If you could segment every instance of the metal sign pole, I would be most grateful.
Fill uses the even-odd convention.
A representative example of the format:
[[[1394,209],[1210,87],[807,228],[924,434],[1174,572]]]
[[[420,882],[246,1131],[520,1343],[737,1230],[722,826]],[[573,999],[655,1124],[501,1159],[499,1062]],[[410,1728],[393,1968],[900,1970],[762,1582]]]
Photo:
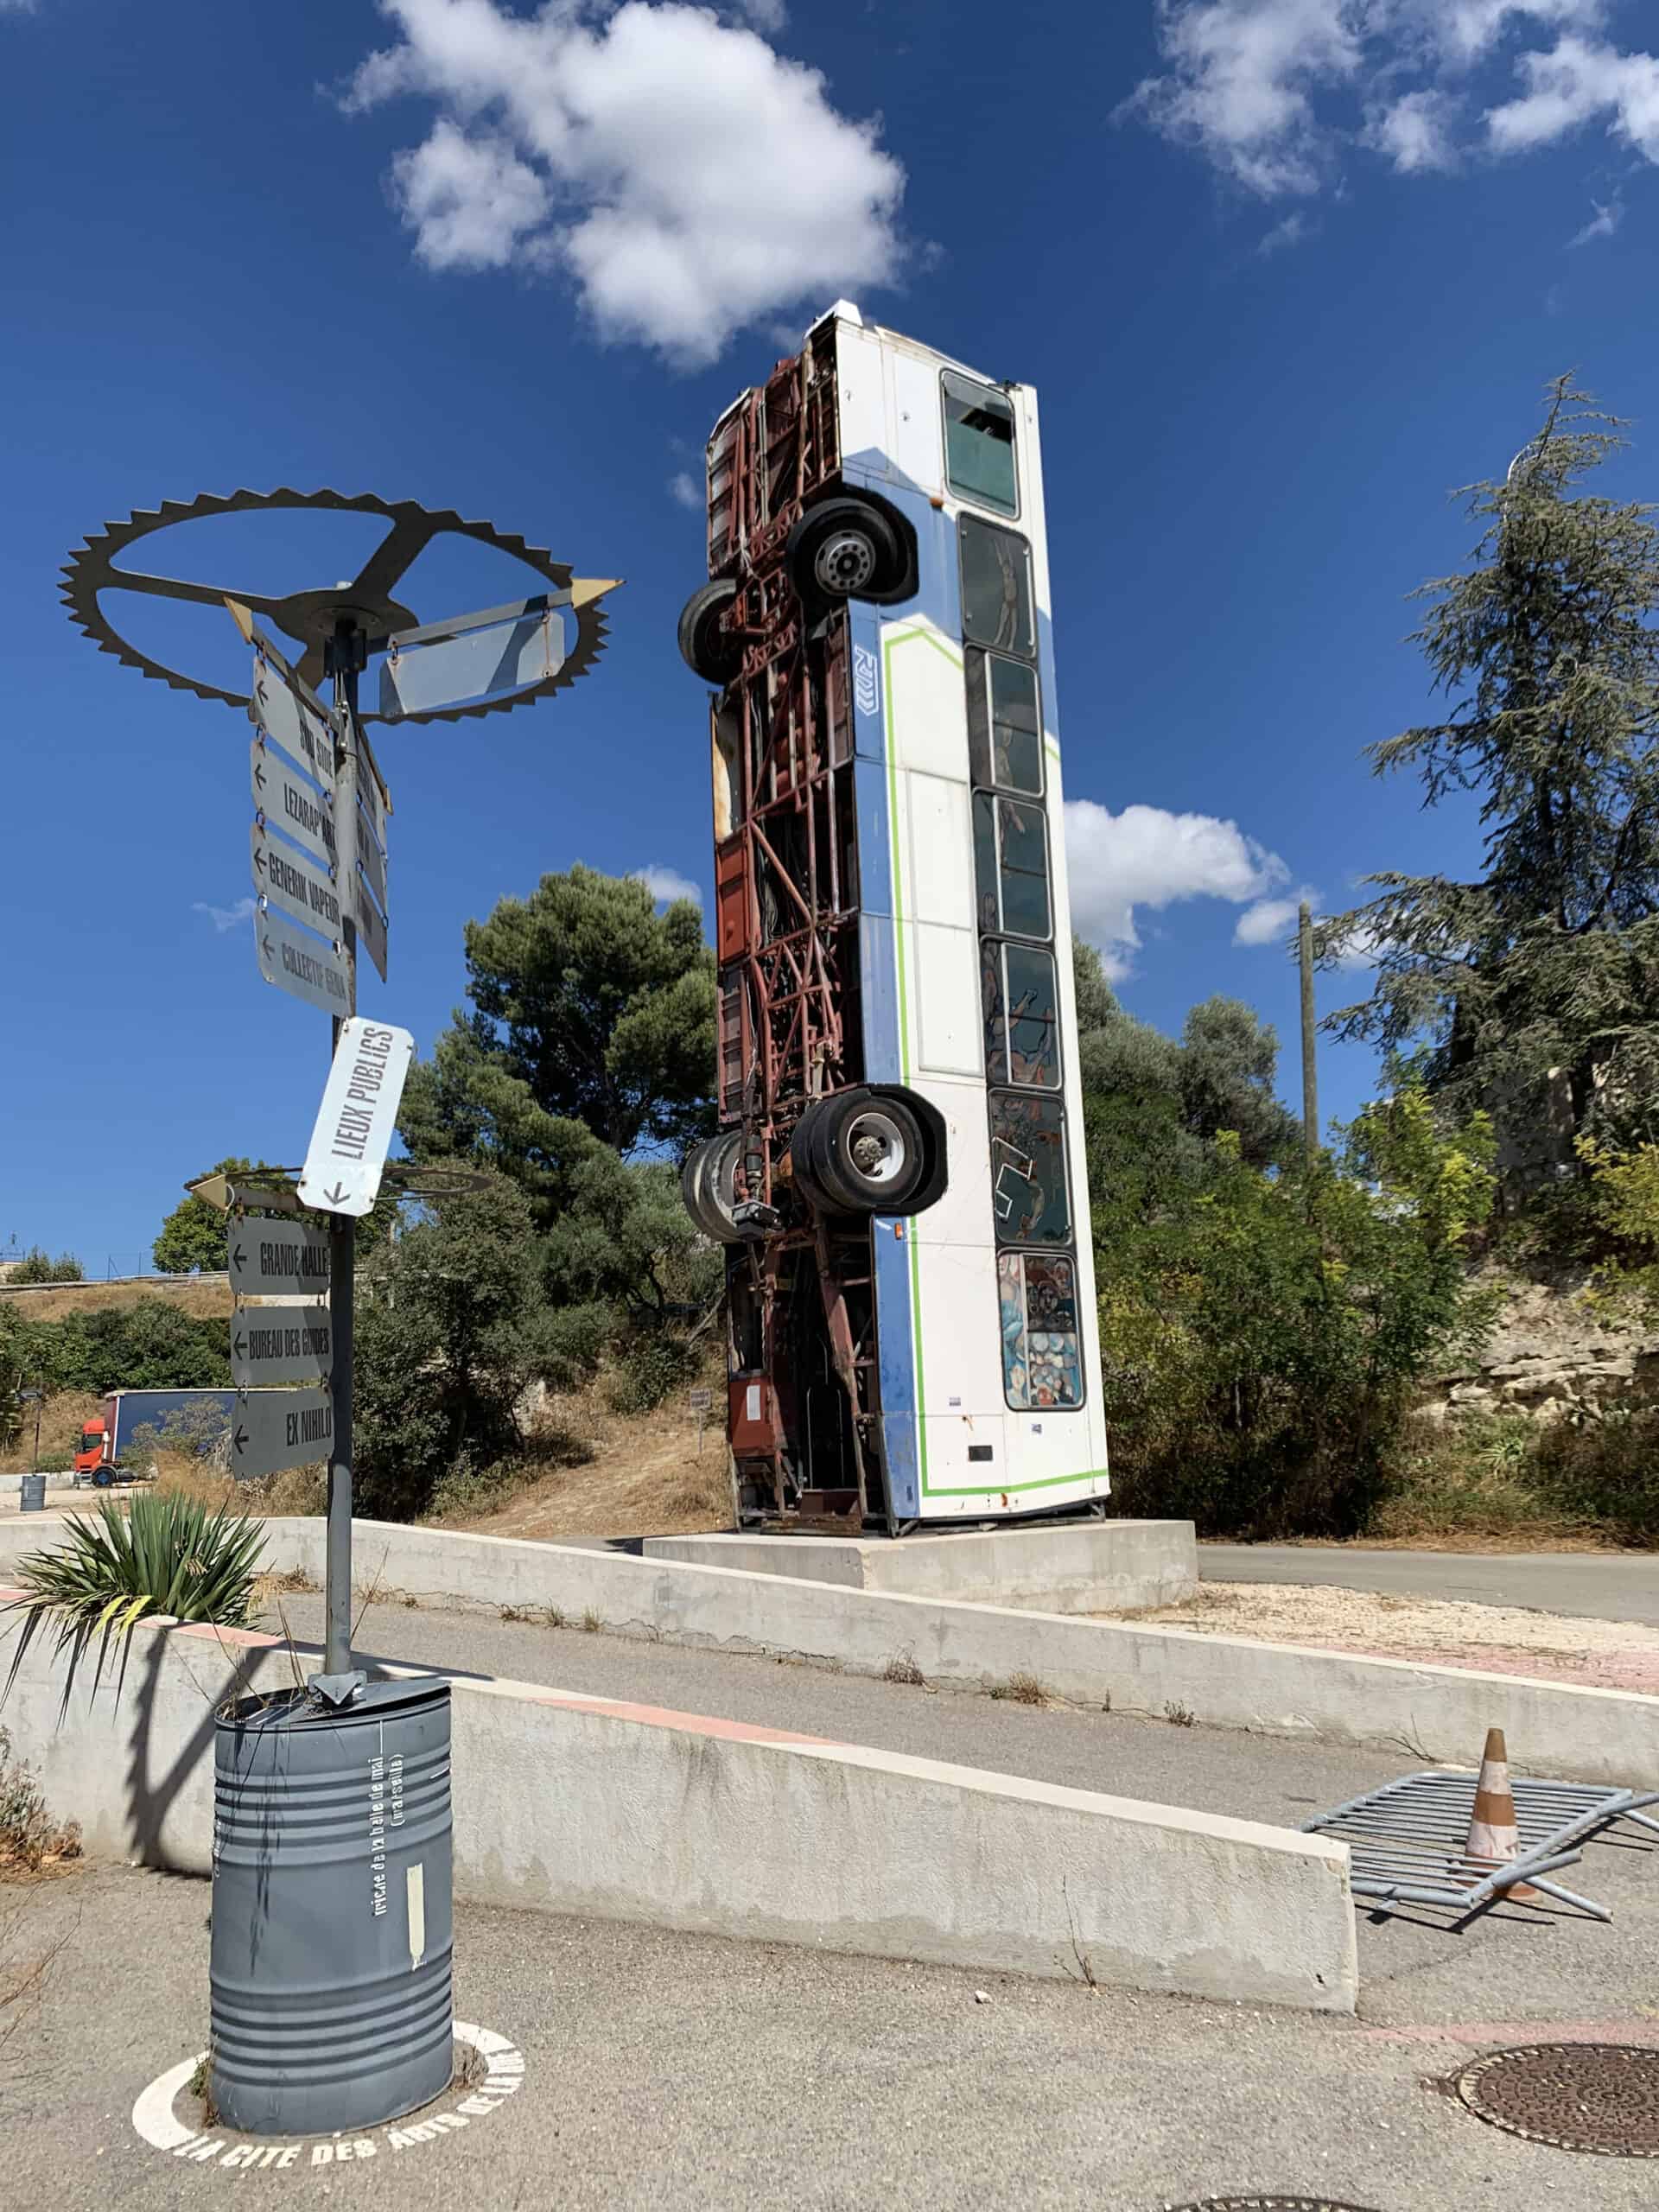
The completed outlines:
[[[355,1219],[334,1213],[329,1228],[334,1357],[332,1376],[334,1417],[327,1508],[324,1673],[314,1685],[337,1704],[347,1701],[357,1686],[351,1659],[354,1270]],[[337,626],[331,655],[334,702],[344,726],[335,787],[334,833],[342,944],[349,981],[351,1015],[356,1012],[356,937],[357,791],[359,774],[358,677],[365,642],[354,625],[344,619]],[[331,1064],[340,1037],[341,1020],[332,1021]]]

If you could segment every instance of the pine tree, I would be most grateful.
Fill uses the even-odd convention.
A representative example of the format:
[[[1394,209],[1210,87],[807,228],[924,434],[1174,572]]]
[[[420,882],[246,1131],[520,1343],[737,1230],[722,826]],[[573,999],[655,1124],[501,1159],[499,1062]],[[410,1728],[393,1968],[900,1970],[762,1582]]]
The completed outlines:
[[[1377,963],[1372,995],[1328,1017],[1325,1028],[1415,1064],[1429,1087],[1457,1111],[1490,1110],[1514,1165],[1569,1160],[1575,1133],[1624,1141],[1659,1135],[1659,535],[1651,505],[1610,500],[1578,487],[1624,444],[1620,424],[1564,377],[1550,386],[1543,425],[1503,480],[1467,486],[1468,513],[1484,526],[1468,569],[1421,588],[1432,609],[1415,637],[1451,709],[1446,717],[1369,747],[1376,772],[1415,771],[1428,808],[1465,791],[1478,796],[1484,835],[1482,873],[1471,880],[1384,873],[1368,879],[1380,896],[1319,926],[1319,950],[1326,963],[1358,948]]]

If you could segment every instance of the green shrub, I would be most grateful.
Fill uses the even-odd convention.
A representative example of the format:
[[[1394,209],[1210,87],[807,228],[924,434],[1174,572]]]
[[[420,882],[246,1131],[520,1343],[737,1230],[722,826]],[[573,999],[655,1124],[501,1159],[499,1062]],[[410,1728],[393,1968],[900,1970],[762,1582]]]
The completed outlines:
[[[611,1409],[621,1414],[640,1414],[654,1409],[696,1370],[696,1351],[682,1339],[665,1332],[642,1333],[613,1348],[614,1368],[605,1393]]]
[[[7,1683],[9,1688],[35,1636],[49,1625],[56,1629],[56,1652],[70,1654],[72,1669],[96,1635],[99,1669],[111,1641],[122,1639],[146,1612],[239,1628],[246,1624],[264,1539],[257,1522],[179,1495],[136,1496],[124,1511],[110,1500],[101,1501],[95,1518],[70,1516],[61,1543],[25,1554],[11,1572],[23,1595],[0,1610],[22,1615]]]
[[[1599,1523],[1620,1542],[1645,1548],[1659,1543],[1659,1408],[1611,1409],[1552,1425],[1539,1432],[1530,1453],[1529,1475],[1540,1495],[1567,1517]]]

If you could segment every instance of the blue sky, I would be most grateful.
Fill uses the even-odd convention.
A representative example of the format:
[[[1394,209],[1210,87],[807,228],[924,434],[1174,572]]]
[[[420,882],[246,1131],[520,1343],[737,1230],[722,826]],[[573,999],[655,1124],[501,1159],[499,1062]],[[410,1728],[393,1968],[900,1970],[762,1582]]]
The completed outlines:
[[[699,518],[681,497],[714,417],[835,296],[1042,396],[1076,918],[1108,953],[1132,1009],[1167,1027],[1211,991],[1247,997],[1293,1037],[1295,988],[1268,903],[1307,889],[1333,908],[1368,868],[1471,868],[1473,819],[1372,780],[1359,750],[1426,709],[1405,593],[1461,560],[1471,536],[1446,488],[1503,467],[1533,428],[1541,384],[1571,365],[1637,424],[1617,488],[1653,494],[1659,67],[1648,0],[1046,0],[1020,11],[970,0],[753,0],[718,11],[632,0],[513,13],[496,0],[233,8],[198,0],[0,0],[9,245],[0,387],[12,449],[0,550],[9,776],[0,886],[7,935],[0,1240],[78,1251],[92,1273],[136,1268],[184,1178],[231,1150],[291,1160],[303,1152],[327,1062],[323,1018],[259,983],[246,922],[218,926],[246,895],[246,722],[99,657],[58,606],[56,569],[85,534],[135,507],[242,485],[367,488],[492,518],[591,574],[626,576],[599,669],[551,704],[474,723],[388,733],[380,749],[394,790],[391,982],[366,976],[362,1002],[431,1040],[462,995],[461,925],[571,861],[709,880],[703,694],[677,658],[673,620],[702,571]],[[233,521],[156,549],[153,566],[280,591],[347,574],[359,537]],[[239,659],[227,622],[144,611],[147,639],[229,683]],[[487,558],[436,575],[422,617],[504,599],[517,582]],[[1331,1051],[1321,1069],[1326,1109],[1351,1112],[1373,1075],[1367,1055]]]

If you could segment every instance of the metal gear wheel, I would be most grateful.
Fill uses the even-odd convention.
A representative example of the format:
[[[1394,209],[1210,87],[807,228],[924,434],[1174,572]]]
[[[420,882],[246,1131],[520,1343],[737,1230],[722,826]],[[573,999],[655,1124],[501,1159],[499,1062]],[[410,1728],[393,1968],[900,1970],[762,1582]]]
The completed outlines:
[[[296,671],[315,690],[325,674],[324,649],[341,616],[354,616],[373,647],[388,635],[419,626],[421,618],[391,597],[392,590],[434,537],[457,535],[513,556],[559,591],[570,590],[575,639],[556,675],[501,700],[401,715],[408,722],[449,721],[518,708],[567,687],[587,671],[604,648],[607,625],[599,601],[611,582],[577,578],[545,550],[483,521],[467,521],[453,510],[429,512],[415,501],[389,501],[372,493],[347,495],[327,489],[307,493],[281,486],[268,493],[240,489],[228,495],[202,494],[190,502],[164,501],[156,510],[138,510],[87,539],[62,568],[61,596],[77,626],[100,647],[143,675],[204,698],[245,708],[247,698],[153,661],[121,637],[99,605],[100,594],[118,589],[214,607],[233,598],[277,627],[301,649]],[[391,524],[385,537],[350,582],[277,597],[144,574],[114,566],[117,556],[159,531],[197,518],[269,509],[311,509],[384,515]]]

